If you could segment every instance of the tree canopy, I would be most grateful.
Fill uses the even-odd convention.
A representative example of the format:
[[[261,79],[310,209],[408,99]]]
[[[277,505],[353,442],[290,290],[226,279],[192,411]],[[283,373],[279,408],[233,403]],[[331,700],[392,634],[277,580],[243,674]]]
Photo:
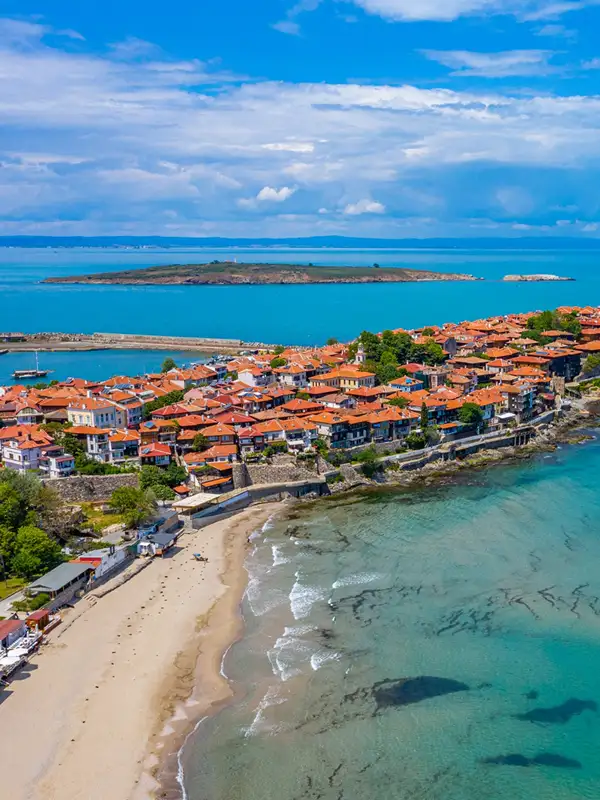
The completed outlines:
[[[141,467],[139,484],[141,489],[146,489],[159,485],[168,486],[172,488],[182,483],[187,478],[187,471],[182,467],[178,466],[174,461],[165,469],[151,465]]]
[[[177,364],[172,357],[168,357],[164,359],[164,360],[161,366],[161,373],[166,373],[172,370],[177,368]]]
[[[575,311],[567,314],[560,314],[556,311],[546,310],[537,315],[530,317],[527,322],[527,332],[523,335],[538,340],[542,344],[550,343],[551,339],[541,335],[546,331],[564,331],[573,335],[577,339],[580,337],[582,328]]]
[[[64,560],[63,554],[60,545],[39,528],[33,525],[27,525],[19,528],[14,540],[14,552],[11,565],[12,571],[20,577],[30,580],[52,569]]]
[[[149,419],[153,412],[175,403],[181,402],[184,398],[185,392],[182,390],[174,390],[161,397],[154,399],[156,400],[151,401],[144,406],[143,413],[144,419]]]
[[[156,509],[155,495],[151,494],[152,489],[145,491],[139,488],[126,486],[117,488],[111,495],[110,505],[114,510],[123,515],[125,522],[128,527],[135,527],[145,522],[152,517]]]
[[[480,406],[472,402],[467,402],[459,409],[458,418],[463,424],[475,426],[481,424],[484,416],[483,411]]]
[[[351,358],[355,356],[359,345],[362,345],[365,355],[365,369],[374,373],[381,384],[388,383],[396,378],[406,374],[403,365],[409,362],[416,362],[431,365],[441,364],[447,358],[443,348],[432,339],[422,343],[417,343],[407,334],[402,332],[396,333],[390,330],[385,330],[380,336],[368,331],[363,331],[355,343],[350,346],[349,353]]]

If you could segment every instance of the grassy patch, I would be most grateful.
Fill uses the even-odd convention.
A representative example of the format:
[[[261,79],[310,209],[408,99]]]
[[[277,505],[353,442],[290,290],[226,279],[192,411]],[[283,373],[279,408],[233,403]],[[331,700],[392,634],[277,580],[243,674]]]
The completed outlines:
[[[124,515],[122,514],[107,512],[92,503],[81,503],[81,507],[86,518],[86,522],[91,526],[96,533],[101,534],[108,527],[116,524],[120,524],[124,523]]]
[[[11,577],[6,581],[0,581],[0,600],[2,600],[14,593],[20,590],[27,585],[26,581],[17,577]]]

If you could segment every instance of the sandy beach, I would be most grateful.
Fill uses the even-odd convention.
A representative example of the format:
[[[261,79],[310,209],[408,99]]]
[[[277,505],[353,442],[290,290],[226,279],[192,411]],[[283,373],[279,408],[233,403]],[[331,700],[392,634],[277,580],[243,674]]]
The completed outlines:
[[[228,685],[218,671],[223,653],[236,636],[239,628],[238,606],[245,585],[244,554],[248,535],[282,507],[279,503],[249,508],[235,516],[180,538],[178,549],[163,559],[157,559],[127,583],[95,602],[84,598],[51,636],[49,641],[4,694],[0,714],[4,745],[0,750],[2,796],[16,800],[139,800],[153,796],[158,786],[156,776],[161,762],[166,766],[160,779],[173,778],[172,765],[179,742],[198,718],[231,695]],[[210,559],[207,565],[196,562],[191,554],[200,551]]]

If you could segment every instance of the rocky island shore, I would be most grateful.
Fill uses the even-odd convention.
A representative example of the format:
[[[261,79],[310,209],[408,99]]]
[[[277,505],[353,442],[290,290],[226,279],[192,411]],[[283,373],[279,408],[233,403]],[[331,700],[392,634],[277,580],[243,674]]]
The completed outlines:
[[[509,282],[557,282],[574,281],[574,278],[566,276],[561,276],[554,274],[514,274],[509,275],[505,275],[502,281]]]
[[[207,264],[193,264],[160,266],[114,272],[46,278],[45,283],[147,285],[238,285],[287,284],[362,283],[437,281],[469,281],[478,280],[473,275],[389,267],[380,267],[376,264],[371,267],[331,266],[320,266],[293,264],[214,262]]]

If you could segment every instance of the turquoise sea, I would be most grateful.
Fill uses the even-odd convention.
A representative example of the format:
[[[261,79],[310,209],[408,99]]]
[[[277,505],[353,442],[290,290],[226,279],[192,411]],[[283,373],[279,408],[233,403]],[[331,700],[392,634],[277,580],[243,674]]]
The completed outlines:
[[[0,386],[17,383],[28,385],[55,380],[62,381],[71,377],[84,378],[93,381],[107,379],[116,375],[134,376],[144,374],[158,372],[165,358],[172,357],[178,366],[206,361],[207,357],[197,352],[157,350],[132,350],[120,349],[77,352],[42,352],[38,354],[39,368],[51,371],[47,377],[39,379],[13,379],[12,375],[15,370],[32,369],[36,366],[35,354],[31,352],[22,353],[10,352],[0,356]]]
[[[600,303],[600,251],[555,250],[376,250],[276,248],[255,248],[218,250],[171,248],[167,250],[0,248],[0,291],[3,295],[1,328],[26,331],[111,332],[227,337],[271,343],[323,344],[330,335],[347,341],[364,329],[381,330],[387,327],[408,327],[567,304]],[[288,262],[321,264],[406,266],[450,272],[467,272],[487,279],[479,282],[461,283],[224,287],[181,286],[155,287],[42,285],[43,278],[163,264],[235,259],[263,262]],[[499,281],[506,273],[551,272],[576,278],[575,283],[507,284]]]
[[[245,635],[227,654],[222,667],[236,689],[236,699],[217,715],[201,724],[181,755],[188,800],[598,800],[600,790],[600,439],[583,445],[568,446],[530,461],[473,473],[438,488],[350,495],[294,509],[288,518],[274,521],[255,536],[247,561],[249,584],[243,603]]]

